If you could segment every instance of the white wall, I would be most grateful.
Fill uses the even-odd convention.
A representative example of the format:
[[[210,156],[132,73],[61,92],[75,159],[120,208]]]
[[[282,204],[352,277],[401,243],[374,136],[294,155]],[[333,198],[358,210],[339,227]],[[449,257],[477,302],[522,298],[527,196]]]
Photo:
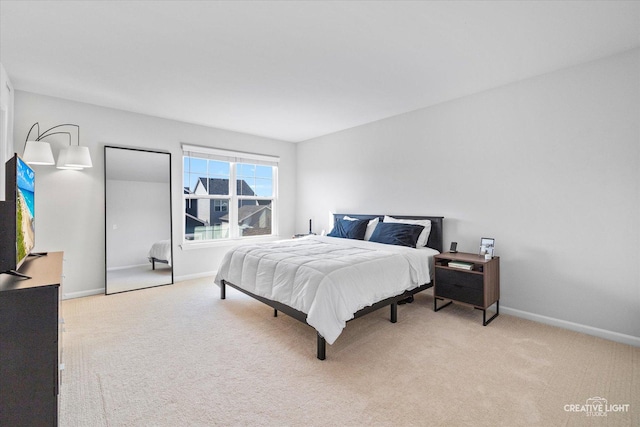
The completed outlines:
[[[616,56],[553,73],[298,144],[297,230],[306,230],[309,217],[314,219],[315,232],[328,227],[329,211],[351,213],[444,215],[445,246],[456,240],[460,251],[477,252],[481,236],[496,238],[496,252],[501,258],[501,305],[504,312],[573,326],[594,332],[598,329],[640,338],[640,50],[636,49]]]
[[[174,274],[176,280],[201,276],[215,271],[229,245],[183,251],[178,246],[182,241],[183,220],[182,201],[182,154],[180,146],[181,142],[271,155],[280,157],[279,178],[279,229],[282,234],[290,236],[294,232],[295,144],[121,111],[16,90],[15,100],[14,144],[17,152],[22,153],[24,139],[32,124],[38,120],[42,129],[63,123],[77,123],[81,129],[81,144],[90,147],[94,167],[83,171],[59,170],[51,166],[35,166],[36,178],[36,212],[37,220],[36,251],[65,250],[65,276],[63,294],[65,298],[104,292],[105,247],[104,226],[105,215],[104,196],[104,144],[164,150],[172,153],[172,207],[174,250]],[[51,138],[54,157],[69,142],[65,134],[59,140]]]
[[[107,229],[107,269],[121,268],[149,264],[148,253],[152,245],[158,241],[170,239],[171,224],[170,223],[168,183],[129,181],[107,179],[106,189],[109,201],[106,207]]]
[[[13,141],[14,103],[14,90],[9,78],[4,67],[0,63],[0,201],[5,200],[5,163],[13,154],[13,144],[9,141]]]

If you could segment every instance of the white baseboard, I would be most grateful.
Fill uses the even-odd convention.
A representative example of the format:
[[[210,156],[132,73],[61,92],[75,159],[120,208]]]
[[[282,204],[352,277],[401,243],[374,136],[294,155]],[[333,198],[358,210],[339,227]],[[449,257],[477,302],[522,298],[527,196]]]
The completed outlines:
[[[631,345],[636,347],[640,347],[640,337],[633,336],[597,328],[541,315],[506,307],[500,307],[500,312],[533,321],[574,331],[583,333],[621,343]]]
[[[117,267],[113,267],[107,268],[107,271],[115,271],[141,267],[150,266],[151,264],[151,262],[147,262],[147,263],[133,265],[121,266]]]
[[[63,293],[62,298],[63,300],[70,299],[78,298],[95,295],[104,294],[105,292],[104,287],[99,288],[77,292]],[[178,283],[178,282],[206,277],[212,277],[212,285],[213,283],[213,278],[217,274],[217,270],[210,272],[205,272],[193,274],[178,276],[174,276],[174,283]]]
[[[104,294],[105,293],[105,289],[106,288],[102,287],[101,288],[97,288],[95,289],[77,292],[63,293],[62,298],[63,300],[83,297],[95,295]]]
[[[174,275],[174,283],[195,279],[197,279],[205,277],[212,277],[212,285],[213,283],[213,279],[217,273],[217,269],[216,271],[209,272],[205,272],[193,274],[177,276]]]

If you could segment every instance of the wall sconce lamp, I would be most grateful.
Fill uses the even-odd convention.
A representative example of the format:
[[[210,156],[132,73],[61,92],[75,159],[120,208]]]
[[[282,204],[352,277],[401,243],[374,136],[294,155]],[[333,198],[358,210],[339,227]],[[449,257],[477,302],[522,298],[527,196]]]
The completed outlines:
[[[59,169],[70,170],[82,170],[85,168],[83,167],[69,165],[67,160],[68,156],[67,148],[61,150],[58,156],[58,160],[55,166]],[[71,134],[68,132],[55,132],[58,134],[67,134],[69,137],[69,144],[71,147]]]
[[[88,147],[79,146],[79,126],[74,124],[63,124],[52,127],[40,134],[39,124],[37,121],[28,132],[25,144],[23,158],[26,163],[37,165],[51,165],[55,164],[50,144],[41,139],[57,134],[65,134],[69,136],[69,146],[61,150],[58,157],[58,161],[56,165],[57,169],[66,169],[79,170],[92,167],[92,163]],[[77,128],[77,133],[78,145],[72,146],[71,132],[61,131],[51,132],[54,130],[65,126],[71,126]],[[29,137],[34,127],[38,127],[38,135],[35,140],[29,140]]]
[[[39,136],[34,140],[29,140],[29,137],[34,127],[38,126],[38,135],[39,133],[39,124],[37,121],[30,129],[27,135],[24,148],[23,157],[26,163],[37,165],[54,165],[54,160],[50,145],[48,142],[41,141]]]

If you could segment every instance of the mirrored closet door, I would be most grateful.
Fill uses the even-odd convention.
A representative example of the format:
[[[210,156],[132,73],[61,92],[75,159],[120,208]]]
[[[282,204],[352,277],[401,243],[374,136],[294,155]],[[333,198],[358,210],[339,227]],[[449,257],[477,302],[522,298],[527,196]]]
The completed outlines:
[[[171,153],[122,147],[104,146],[105,170],[105,258],[106,273],[105,294],[111,294],[173,283],[173,265],[171,209]]]

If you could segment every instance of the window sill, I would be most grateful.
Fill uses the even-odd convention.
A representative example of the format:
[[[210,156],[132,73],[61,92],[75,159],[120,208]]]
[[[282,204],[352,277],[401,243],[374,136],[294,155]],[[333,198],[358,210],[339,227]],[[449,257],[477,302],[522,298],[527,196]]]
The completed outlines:
[[[286,237],[275,235],[268,236],[250,237],[231,239],[224,239],[199,242],[193,241],[184,241],[179,247],[184,251],[188,251],[208,248],[231,247],[247,244],[266,242],[281,240],[286,239]]]

